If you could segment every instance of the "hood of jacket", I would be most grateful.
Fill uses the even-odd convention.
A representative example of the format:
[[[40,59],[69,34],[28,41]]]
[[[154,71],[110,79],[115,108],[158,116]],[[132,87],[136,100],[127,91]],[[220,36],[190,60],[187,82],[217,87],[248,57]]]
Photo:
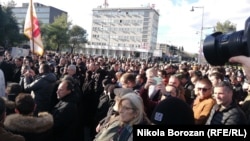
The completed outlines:
[[[47,131],[52,128],[53,124],[53,119],[52,115],[46,112],[43,112],[38,114],[38,117],[30,116],[25,116],[17,113],[13,114],[7,116],[4,122],[4,125],[6,129],[14,132],[33,133],[41,133]]]

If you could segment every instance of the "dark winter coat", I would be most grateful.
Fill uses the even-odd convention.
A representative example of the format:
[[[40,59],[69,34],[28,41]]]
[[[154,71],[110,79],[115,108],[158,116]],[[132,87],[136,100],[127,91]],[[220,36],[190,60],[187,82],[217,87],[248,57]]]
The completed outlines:
[[[34,99],[37,106],[35,112],[35,116],[37,112],[48,111],[50,110],[51,99],[51,95],[53,91],[54,86],[57,79],[55,75],[52,73],[47,73],[49,74],[44,74],[37,79],[32,82],[30,82],[30,79],[25,79],[24,82],[24,89],[29,91],[33,91],[35,96]]]
[[[2,123],[0,123],[0,141],[25,141],[25,138],[19,135],[16,135],[12,133],[5,130]]]
[[[242,110],[236,103],[237,102],[232,102],[229,107],[225,108],[227,109],[219,110],[221,105],[214,105],[212,109],[209,117],[206,123],[206,125],[243,125],[247,123],[246,115],[245,114]]]
[[[24,116],[20,114],[12,114],[7,116],[4,122],[4,125],[7,130],[13,133],[22,135],[25,139],[25,141],[51,141],[51,134],[53,123],[53,119],[52,115],[46,112],[42,112],[44,113],[39,113],[39,115],[38,117],[30,116]]]
[[[54,121],[53,132],[53,140],[56,141],[74,141],[76,138],[76,132],[78,121],[78,115],[77,102],[77,98],[75,94],[73,93],[70,94],[62,98],[55,106],[52,110],[51,113],[53,116]]]

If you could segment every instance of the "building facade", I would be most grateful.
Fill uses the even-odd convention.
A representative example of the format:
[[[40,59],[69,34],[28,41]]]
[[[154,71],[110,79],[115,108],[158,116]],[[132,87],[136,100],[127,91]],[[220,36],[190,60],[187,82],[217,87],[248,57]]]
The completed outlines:
[[[66,14],[67,16],[67,12],[61,10],[54,7],[48,6],[38,3],[34,3],[35,8],[38,19],[40,24],[46,24],[53,23],[55,18],[62,15],[62,14]],[[20,29],[20,33],[24,32],[23,31],[23,27],[25,22],[25,18],[27,13],[27,8],[28,10],[29,3],[23,3],[21,7],[13,7],[12,10],[13,14],[16,18]]]
[[[162,55],[161,57],[163,62],[175,62],[173,63],[184,61],[192,62],[196,60],[194,59],[197,59],[197,54],[194,54],[185,52],[183,46],[177,46],[164,43],[157,43],[157,46],[155,51],[159,50],[162,51]]]
[[[152,56],[152,51],[156,48],[157,40],[158,25],[159,21],[159,12],[152,7],[139,7],[137,8],[93,8],[92,25],[91,38],[90,45],[86,45],[84,51],[85,54],[96,55],[101,55],[111,57],[136,57],[146,59]]]

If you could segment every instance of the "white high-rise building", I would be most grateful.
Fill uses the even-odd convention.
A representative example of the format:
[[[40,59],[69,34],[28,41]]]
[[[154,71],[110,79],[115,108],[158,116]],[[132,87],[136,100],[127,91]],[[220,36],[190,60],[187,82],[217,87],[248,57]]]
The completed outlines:
[[[91,55],[99,55],[113,57],[138,57],[146,59],[152,56],[153,51],[156,47],[157,41],[157,37],[159,18],[159,12],[152,7],[147,7],[125,8],[94,8],[93,10],[91,39],[90,44],[85,46],[84,53]]]

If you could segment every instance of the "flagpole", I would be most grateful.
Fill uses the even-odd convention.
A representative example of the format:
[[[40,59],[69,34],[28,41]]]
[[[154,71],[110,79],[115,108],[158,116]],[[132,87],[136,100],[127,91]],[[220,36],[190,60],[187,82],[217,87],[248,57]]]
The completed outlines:
[[[33,25],[33,1],[31,0],[30,1],[31,8],[30,6],[31,10],[30,8],[30,14],[31,28],[31,37],[32,43],[33,53],[33,57],[34,55],[34,37],[33,33],[34,35],[33,28],[34,30]]]
[[[31,40],[29,41],[33,43],[30,44],[30,50],[34,50],[32,52],[33,55],[37,54],[42,56],[44,52],[44,49],[41,36],[41,32],[40,31],[38,19],[36,14],[34,5],[33,4],[32,0],[30,0],[30,2],[27,13],[25,21],[24,30],[24,34]]]

